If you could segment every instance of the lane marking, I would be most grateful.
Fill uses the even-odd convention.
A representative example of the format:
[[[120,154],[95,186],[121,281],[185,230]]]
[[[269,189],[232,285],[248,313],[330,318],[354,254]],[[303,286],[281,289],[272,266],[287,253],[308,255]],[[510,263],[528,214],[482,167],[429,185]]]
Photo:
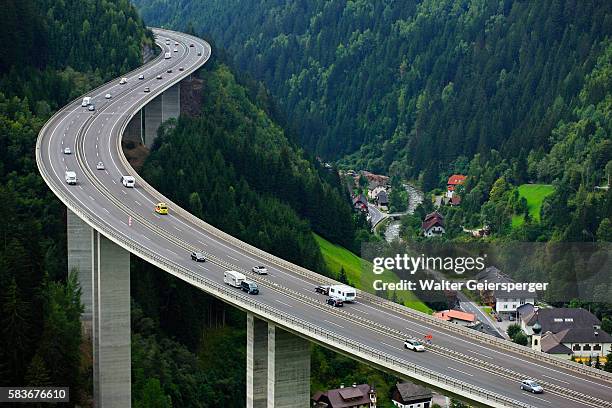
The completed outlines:
[[[336,326],[341,328],[345,328],[344,327],[338,324],[325,319],[322,320],[328,323]]]
[[[557,379],[557,378],[543,374],[542,375],[542,376],[565,384],[570,384],[569,382]]]
[[[468,373],[454,368],[452,367],[447,367],[447,369],[453,370],[468,376],[473,377],[473,374]]]
[[[380,341],[380,343],[392,348],[399,348],[399,347],[391,345],[385,342]]]
[[[536,396],[531,393],[529,393],[525,394],[528,395],[534,398],[547,403],[550,404],[551,404],[551,402],[544,399]]]
[[[139,202],[135,200],[135,203],[140,206],[141,206],[143,205]]]
[[[284,305],[288,307],[294,307],[291,305],[286,303],[279,300],[275,299],[275,301]]]

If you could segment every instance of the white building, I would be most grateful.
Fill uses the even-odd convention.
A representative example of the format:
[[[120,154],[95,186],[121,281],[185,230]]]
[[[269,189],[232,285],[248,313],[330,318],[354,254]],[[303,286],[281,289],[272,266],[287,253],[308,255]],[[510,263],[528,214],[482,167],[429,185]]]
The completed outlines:
[[[392,399],[393,405],[399,408],[430,408],[432,404],[432,391],[422,386],[410,383],[397,383],[393,391]]]

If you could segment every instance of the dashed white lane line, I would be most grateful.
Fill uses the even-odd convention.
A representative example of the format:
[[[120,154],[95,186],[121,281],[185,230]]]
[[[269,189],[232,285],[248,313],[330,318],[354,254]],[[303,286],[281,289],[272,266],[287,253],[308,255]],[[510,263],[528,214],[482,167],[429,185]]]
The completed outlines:
[[[494,359],[493,357],[485,355],[485,354],[474,351],[470,349],[467,349],[468,352],[475,354],[488,359]]]
[[[463,374],[471,377],[474,375],[454,368],[452,367],[448,367],[446,368]]]
[[[542,376],[565,384],[570,384],[569,382],[557,379],[558,378],[553,377],[543,374],[542,375]]]
[[[291,305],[286,303],[279,300],[276,300],[276,302],[280,303],[288,307],[294,307]]]
[[[118,183],[114,180],[111,181],[115,184]]]
[[[123,190],[121,190],[124,195],[127,195],[127,193]]]
[[[94,198],[90,195],[88,195],[89,198],[93,201],[94,201]]]
[[[392,348],[399,348],[397,349],[401,348],[393,345],[391,345],[389,344],[381,341],[380,343]]]
[[[174,227],[177,231],[181,232],[183,231],[179,228],[175,226]]]
[[[105,209],[107,208],[102,207],[103,210],[109,214],[110,214],[109,210]]]
[[[143,205],[139,202],[135,200],[135,203],[140,206],[141,206]]]
[[[208,246],[208,244],[203,242],[199,240],[198,241],[201,245]]]
[[[338,324],[325,319],[322,319],[326,322],[335,326],[342,328],[344,328],[344,327]]]
[[[240,260],[230,255],[227,255],[227,257],[232,259],[236,261],[238,261]]]
[[[531,394],[526,394],[530,396],[531,396],[531,397],[547,403],[550,404],[551,404],[551,402],[539,397],[535,396]]]
[[[199,267],[205,270],[209,271],[209,269],[201,265],[198,265]]]
[[[170,249],[167,249],[167,250],[177,256],[179,256],[176,252]]]

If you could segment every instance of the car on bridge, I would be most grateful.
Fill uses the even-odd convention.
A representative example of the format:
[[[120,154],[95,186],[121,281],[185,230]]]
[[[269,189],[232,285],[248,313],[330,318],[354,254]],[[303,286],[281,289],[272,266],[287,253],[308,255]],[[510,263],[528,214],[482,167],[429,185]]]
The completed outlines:
[[[106,95],[105,93],[105,98],[107,99],[111,99],[112,97],[113,96],[109,93],[107,93]]]
[[[536,381],[527,379],[522,381],[520,386],[521,390],[530,391],[528,392],[537,393],[543,393],[543,388]]]
[[[172,68],[168,68],[170,69],[167,69],[167,73],[172,73],[173,72]]]
[[[256,266],[252,267],[252,271],[260,275],[267,275],[268,273],[267,267],[259,265],[261,266]]]
[[[407,349],[417,352],[423,352],[426,350],[425,349],[424,345],[420,342],[416,340],[412,339],[406,339],[404,342],[404,348]]]
[[[241,289],[249,294],[251,294],[255,295],[259,294],[259,289],[256,283],[251,281],[243,280],[241,283]]]
[[[340,299],[331,297],[326,300],[326,302],[327,304],[332,306],[335,307],[343,307],[344,302]]]
[[[174,52],[178,52],[178,48],[174,48]]]
[[[205,262],[206,260],[205,254],[203,252],[195,251],[193,252],[191,252],[191,259],[197,262]]]
[[[162,79],[162,75],[160,74],[156,76],[156,79],[161,80]]]
[[[150,92],[150,87],[145,87],[143,91],[143,92],[148,93]]]
[[[132,176],[127,175],[123,175],[121,178],[121,183],[122,183],[124,187],[131,188],[133,188],[135,185],[135,178]]]
[[[63,151],[63,153],[68,155],[72,153],[72,152],[70,147],[65,147]]]
[[[105,166],[104,166],[103,162],[99,161],[96,165],[96,169],[99,170],[105,170]]]
[[[127,78],[123,77],[123,79],[122,77],[119,83],[121,85],[123,85],[127,83]]]
[[[168,208],[166,204],[162,202],[158,203],[157,203],[155,207],[155,212],[162,215],[167,215],[168,213]]]
[[[194,43],[190,43],[189,47],[190,45],[190,47],[194,47]]]
[[[320,294],[327,295],[329,294],[329,286],[327,285],[319,285],[315,287],[315,292]]]
[[[89,104],[88,110],[91,111],[95,111],[95,105],[91,104],[90,106]]]

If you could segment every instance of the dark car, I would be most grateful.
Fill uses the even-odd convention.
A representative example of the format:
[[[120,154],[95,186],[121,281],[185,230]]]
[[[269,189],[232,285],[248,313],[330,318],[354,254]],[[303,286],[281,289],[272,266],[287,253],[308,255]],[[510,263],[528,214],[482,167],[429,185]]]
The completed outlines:
[[[206,260],[204,253],[200,252],[192,252],[191,255],[191,259],[197,262],[205,262]]]
[[[339,299],[335,298],[328,298],[326,301],[326,303],[334,307],[343,307],[343,301]]]
[[[241,286],[242,290],[250,294],[256,295],[259,294],[259,290],[257,284],[254,282],[246,280],[241,282]]]
[[[315,287],[315,292],[318,293],[325,295],[328,295],[329,293],[329,286],[321,285],[319,285]]]

